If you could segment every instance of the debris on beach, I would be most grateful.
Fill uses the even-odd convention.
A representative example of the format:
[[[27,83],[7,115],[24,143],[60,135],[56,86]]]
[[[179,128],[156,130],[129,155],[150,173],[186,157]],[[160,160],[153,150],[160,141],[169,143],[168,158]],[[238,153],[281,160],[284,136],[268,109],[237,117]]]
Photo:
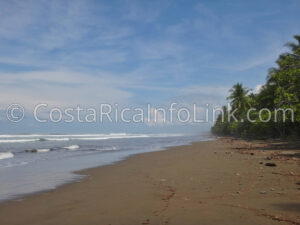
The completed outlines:
[[[150,223],[150,219],[145,220],[147,221],[140,223],[142,224],[146,225],[144,224],[149,224]]]
[[[274,163],[265,163],[265,166],[274,167],[278,166]]]

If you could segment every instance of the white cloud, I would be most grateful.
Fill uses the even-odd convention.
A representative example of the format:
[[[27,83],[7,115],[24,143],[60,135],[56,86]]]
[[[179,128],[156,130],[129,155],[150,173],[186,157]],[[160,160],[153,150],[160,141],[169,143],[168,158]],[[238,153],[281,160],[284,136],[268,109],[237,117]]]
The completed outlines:
[[[120,102],[124,103],[129,102],[132,95],[131,93],[122,89],[122,88],[127,86],[128,81],[120,79],[109,73],[99,73],[94,75],[65,70],[61,71],[41,71],[11,74],[0,74],[0,78],[3,82],[1,84],[1,97],[0,101],[2,105],[7,104],[18,103],[23,105],[28,108],[32,108],[39,103],[47,103],[50,105],[60,107],[81,105],[96,106],[101,103],[115,103]]]
[[[262,89],[263,88],[263,84],[260,84],[256,85],[253,91],[254,94],[258,94]]]
[[[168,101],[173,98],[188,103],[195,102],[203,104],[207,103],[222,104],[228,94],[229,87],[217,82],[223,82],[224,78],[220,76],[215,85],[206,86],[210,73],[203,77],[203,84],[201,84],[201,69],[224,69],[233,73],[247,70],[273,62],[281,51],[281,47],[284,42],[276,34],[259,43],[255,42],[239,30],[241,24],[260,15],[252,14],[241,16],[242,21],[233,21],[237,19],[236,11],[231,17],[223,13],[218,15],[212,5],[202,3],[191,9],[192,15],[179,17],[178,20],[156,22],[160,16],[167,16],[162,13],[172,2],[150,2],[132,1],[118,2],[120,9],[115,9],[108,4],[78,1],[67,1],[63,4],[59,1],[30,1],[0,2],[0,63],[11,66],[28,66],[37,67],[38,71],[25,72],[19,73],[13,72],[0,74],[1,82],[1,103],[19,102],[31,106],[37,102],[46,101],[52,104],[60,105],[77,104],[94,104],[98,102],[130,102],[135,97],[148,97],[142,91],[156,93],[155,97],[148,98],[154,101]],[[229,52],[227,46],[244,47],[243,51]],[[117,19],[113,13],[117,13],[121,17]],[[247,46],[251,40],[254,47]],[[147,35],[149,29],[154,34]],[[117,70],[121,72],[102,72]],[[232,77],[239,78],[234,73]]]

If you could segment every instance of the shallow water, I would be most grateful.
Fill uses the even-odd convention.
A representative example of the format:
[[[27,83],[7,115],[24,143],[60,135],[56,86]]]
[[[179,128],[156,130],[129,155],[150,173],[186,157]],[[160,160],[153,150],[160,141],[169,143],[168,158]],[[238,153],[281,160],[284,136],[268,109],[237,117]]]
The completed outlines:
[[[209,140],[206,136],[194,135],[168,134],[92,134],[70,135],[41,135],[37,134],[25,135],[0,135],[0,201],[2,201],[45,190],[53,189],[62,184],[81,178],[81,175],[71,173],[79,170],[114,163],[131,155],[146,152],[162,150],[168,147],[182,145],[195,141]]]

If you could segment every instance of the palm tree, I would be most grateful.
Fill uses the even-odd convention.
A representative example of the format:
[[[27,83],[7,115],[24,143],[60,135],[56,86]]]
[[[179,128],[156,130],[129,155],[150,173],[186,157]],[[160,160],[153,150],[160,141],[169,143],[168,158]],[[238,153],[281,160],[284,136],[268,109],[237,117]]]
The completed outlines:
[[[285,45],[290,48],[292,52],[293,53],[287,53],[292,56],[298,60],[300,59],[300,35],[295,35],[294,37],[298,43],[294,43],[290,42]]]
[[[226,99],[231,100],[231,105],[233,109],[237,109],[238,114],[242,114],[244,112],[250,107],[250,104],[248,94],[250,90],[246,87],[243,87],[242,83],[238,83],[234,85],[233,86],[229,91],[231,92],[231,95]]]

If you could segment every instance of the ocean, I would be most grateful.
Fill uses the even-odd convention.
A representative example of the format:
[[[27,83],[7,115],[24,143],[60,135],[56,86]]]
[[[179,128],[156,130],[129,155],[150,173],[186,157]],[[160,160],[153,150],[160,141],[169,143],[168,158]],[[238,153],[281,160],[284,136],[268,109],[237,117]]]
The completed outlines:
[[[111,164],[115,163],[130,156],[135,154],[163,150],[169,147],[174,146],[185,145],[195,141],[200,141],[209,140],[210,138],[204,135],[162,134],[139,134],[111,133],[109,134],[55,134],[50,135],[40,134],[0,135],[0,202],[11,199],[19,198],[26,195],[42,191],[54,189],[63,184],[81,179],[83,175],[73,173],[74,171]]]

